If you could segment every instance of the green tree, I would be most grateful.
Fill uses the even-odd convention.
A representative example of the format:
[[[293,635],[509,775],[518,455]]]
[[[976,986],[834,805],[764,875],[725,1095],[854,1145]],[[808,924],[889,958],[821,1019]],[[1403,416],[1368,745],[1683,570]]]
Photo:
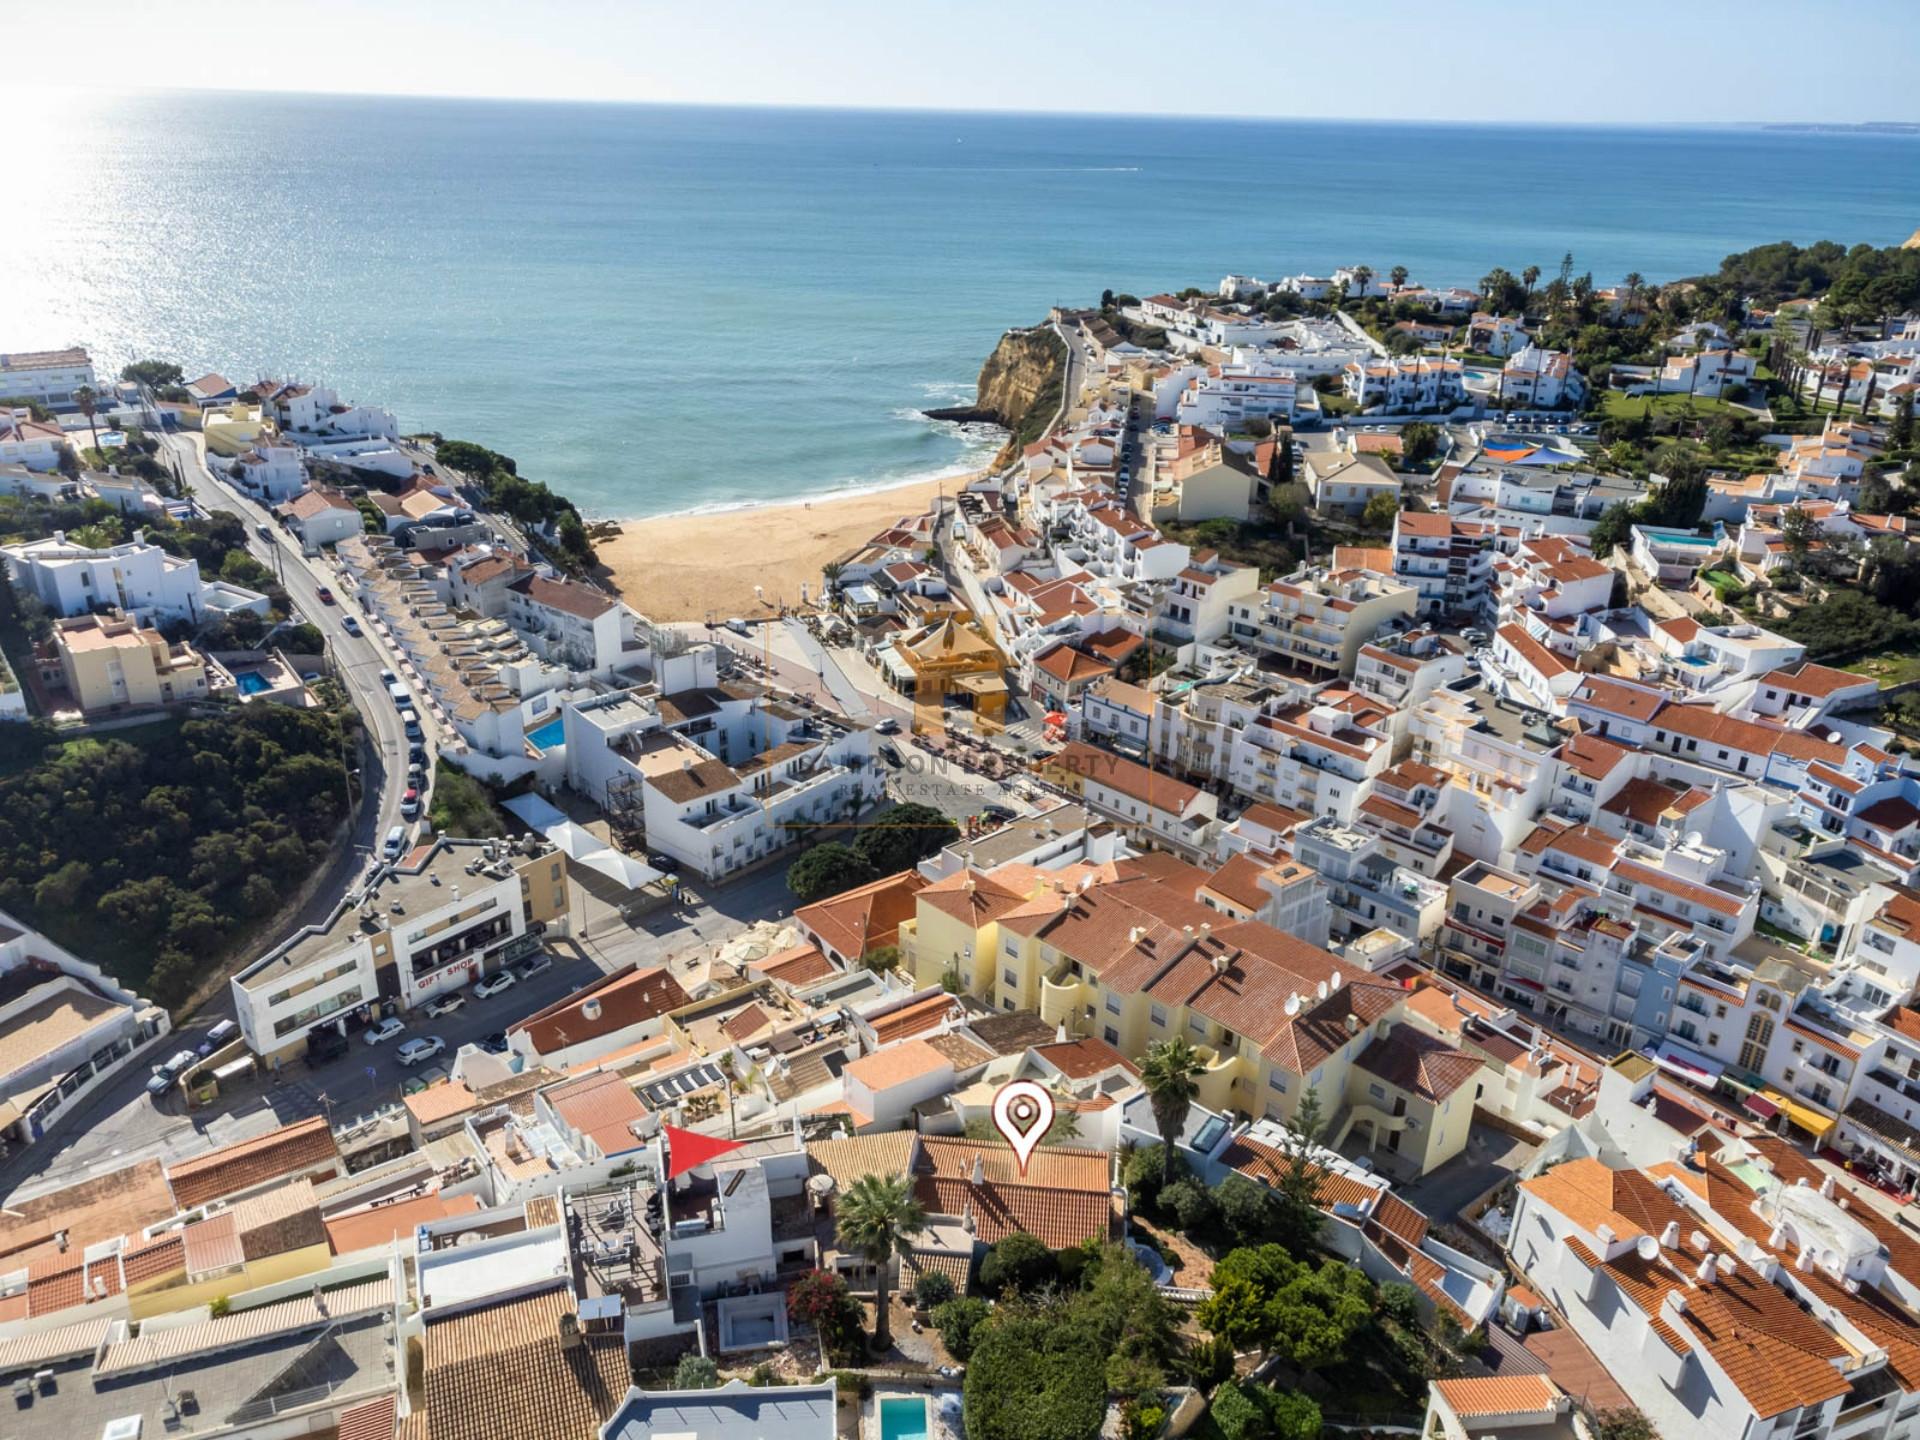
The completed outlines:
[[[885,974],[898,966],[901,961],[901,954],[897,946],[888,945],[874,948],[866,953],[862,958],[862,963],[865,968],[877,974]]]
[[[1279,1239],[1298,1255],[1316,1246],[1324,1221],[1319,1205],[1321,1173],[1315,1157],[1325,1123],[1316,1088],[1308,1088],[1286,1124],[1283,1148],[1285,1158],[1273,1185],[1275,1204],[1275,1228]]]
[[[1888,439],[1889,447],[1896,450],[1904,450],[1913,446],[1914,434],[1913,422],[1914,412],[1914,392],[1907,389],[1896,398],[1894,413],[1888,428]]]
[[[843,1249],[857,1250],[876,1270],[875,1342],[882,1351],[890,1347],[889,1284],[894,1258],[907,1240],[927,1229],[927,1217],[904,1177],[868,1174],[855,1181],[836,1202],[837,1237]]]
[[[1658,1432],[1645,1415],[1636,1408],[1629,1406],[1602,1410],[1596,1415],[1596,1431],[1598,1440],[1660,1440]]]
[[[92,448],[95,453],[99,453],[98,431],[95,420],[98,410],[98,394],[90,385],[82,385],[74,391],[72,397],[75,404],[87,421],[92,439]]]
[[[1085,1327],[1060,1323],[1057,1314],[1017,1307],[1000,1313],[976,1331],[975,1345],[964,1382],[964,1416],[969,1440],[1086,1440],[1099,1432],[1106,1409],[1108,1354],[1100,1348],[1098,1337]]]
[[[1187,1176],[1166,1187],[1160,1194],[1160,1208],[1171,1214],[1178,1227],[1189,1234],[1202,1232],[1210,1228],[1219,1218],[1219,1210],[1215,1197],[1199,1179]]]
[[[1041,1241],[1028,1233],[1016,1231],[1005,1236],[991,1247],[980,1265],[980,1284],[983,1289],[996,1295],[1009,1287],[1018,1292],[1027,1293],[1037,1290],[1054,1279],[1058,1271],[1057,1261],[1052,1251]]]
[[[950,1277],[941,1271],[929,1269],[921,1272],[915,1280],[913,1293],[915,1306],[931,1311],[954,1297],[956,1287]]]
[[[1410,468],[1420,468],[1437,456],[1441,435],[1439,428],[1425,421],[1417,421],[1402,427],[1400,433],[1403,463]]]
[[[1236,1244],[1245,1245],[1259,1243],[1272,1237],[1278,1225],[1278,1202],[1273,1190],[1266,1184],[1236,1173],[1227,1175],[1214,1187],[1213,1194],[1216,1212],[1223,1228]]]
[[[841,1351],[859,1331],[862,1313],[860,1305],[852,1296],[843,1277],[831,1271],[815,1270],[789,1285],[787,1291],[787,1311],[792,1324],[812,1327],[819,1333],[824,1350]]]
[[[1788,555],[1790,567],[1797,573],[1803,572],[1811,549],[1818,542],[1821,533],[1819,523],[1812,514],[1797,505],[1787,509],[1781,517],[1780,534]]]
[[[852,847],[877,875],[894,874],[908,869],[958,839],[959,831],[954,821],[935,807],[918,803],[907,803],[896,806],[862,828]]]
[[[1604,561],[1616,548],[1631,543],[1631,527],[1639,523],[1639,508],[1635,503],[1622,501],[1606,509],[1590,534],[1589,541],[1593,555]]]
[[[964,1364],[972,1354],[975,1335],[992,1311],[985,1300],[971,1297],[956,1297],[941,1304],[933,1310],[931,1318],[946,1350],[953,1359]]]
[[[1180,1135],[1198,1089],[1197,1080],[1204,1068],[1199,1056],[1182,1035],[1150,1045],[1141,1067],[1141,1083],[1147,1091],[1155,1121],[1168,1156],[1175,1156]]]
[[[717,1388],[719,1384],[719,1372],[716,1363],[709,1357],[695,1353],[691,1353],[681,1357],[676,1367],[673,1386],[677,1390],[700,1390]]]
[[[1400,509],[1398,495],[1382,491],[1370,497],[1363,510],[1362,523],[1365,528],[1383,533],[1392,529]]]
[[[1309,1396],[1296,1392],[1260,1387],[1258,1402],[1265,1413],[1269,1434],[1276,1440],[1320,1440],[1323,1430],[1323,1417],[1319,1405]]]
[[[1212,1397],[1209,1414],[1224,1440],[1259,1440],[1266,1434],[1266,1419],[1262,1409],[1238,1382],[1229,1381],[1222,1384]]]
[[[1407,283],[1410,273],[1406,265],[1396,265],[1389,271],[1389,278],[1391,283],[1396,290],[1404,288]]]
[[[864,857],[848,846],[833,841],[813,847],[795,861],[786,874],[788,887],[801,903],[807,904],[859,887],[880,877]]]
[[[121,371],[121,378],[157,391],[181,385],[184,379],[184,372],[181,366],[173,362],[153,359],[130,362]]]
[[[1523,269],[1521,277],[1525,298],[1522,303],[1529,303],[1534,288],[1540,276],[1540,267],[1536,265],[1529,265]]]
[[[1162,1192],[1168,1182],[1167,1169],[1168,1148],[1162,1144],[1135,1148],[1125,1159],[1122,1176],[1134,1208],[1150,1213],[1157,1212]],[[1174,1169],[1176,1174],[1180,1168],[1176,1162]]]

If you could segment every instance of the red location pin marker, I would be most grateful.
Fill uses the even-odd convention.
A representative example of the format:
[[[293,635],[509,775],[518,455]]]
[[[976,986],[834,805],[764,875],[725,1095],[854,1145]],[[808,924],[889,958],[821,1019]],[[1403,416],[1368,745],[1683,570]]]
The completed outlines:
[[[1017,1080],[1004,1085],[996,1095],[993,1106],[994,1123],[1016,1154],[1020,1175],[1024,1175],[1031,1157],[1055,1119],[1054,1099],[1048,1090],[1033,1081]]]

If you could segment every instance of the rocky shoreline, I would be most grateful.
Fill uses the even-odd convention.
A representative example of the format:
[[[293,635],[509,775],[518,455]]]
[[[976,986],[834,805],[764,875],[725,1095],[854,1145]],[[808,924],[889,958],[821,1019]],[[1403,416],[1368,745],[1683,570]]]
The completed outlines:
[[[977,405],[925,409],[921,412],[929,419],[957,423],[979,423],[990,424],[1003,429],[1012,428],[1004,417],[992,407]]]

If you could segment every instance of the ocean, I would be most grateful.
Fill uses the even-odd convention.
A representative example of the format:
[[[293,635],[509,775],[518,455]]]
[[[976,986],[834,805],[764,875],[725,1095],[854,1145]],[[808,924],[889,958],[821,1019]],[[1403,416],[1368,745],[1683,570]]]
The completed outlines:
[[[1725,253],[1777,239],[1899,243],[1920,223],[1920,139],[1717,128],[1705,130],[765,110],[225,94],[62,97],[19,108],[0,243],[0,350],[86,343],[103,366],[154,354],[243,381],[270,375],[327,380],[349,398],[388,405],[404,423],[504,450],[594,515],[627,518],[864,488],[968,468],[994,447],[993,432],[925,421],[921,408],[961,402],[1002,330],[1113,289],[1138,293],[1367,262],[1379,273],[1404,263],[1420,283],[1473,285],[1491,266],[1556,268],[1564,251],[1605,285],[1634,269],[1657,281],[1713,269]]]

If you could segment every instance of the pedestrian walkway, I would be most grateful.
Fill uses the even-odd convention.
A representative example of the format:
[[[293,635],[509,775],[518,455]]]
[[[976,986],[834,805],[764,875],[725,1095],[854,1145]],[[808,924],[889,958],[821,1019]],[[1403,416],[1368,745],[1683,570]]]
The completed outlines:
[[[853,718],[862,719],[870,717],[871,709],[861,692],[851,683],[835,661],[821,646],[801,620],[790,616],[784,623],[787,634],[799,648],[806,661],[819,675],[845,714]]]

